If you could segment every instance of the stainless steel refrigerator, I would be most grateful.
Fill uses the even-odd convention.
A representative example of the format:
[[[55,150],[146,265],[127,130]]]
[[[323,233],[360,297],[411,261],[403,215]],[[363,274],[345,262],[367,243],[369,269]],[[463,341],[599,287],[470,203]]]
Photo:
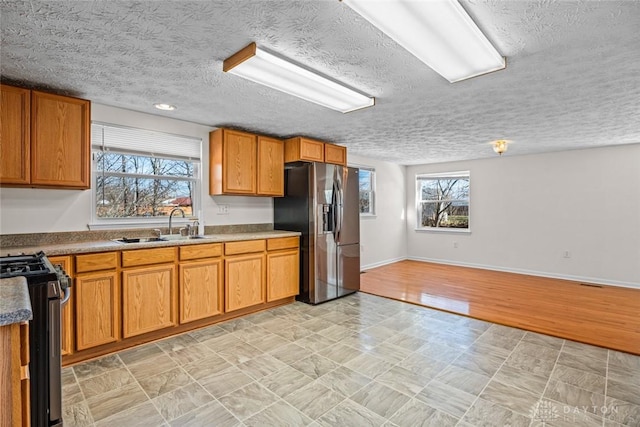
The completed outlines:
[[[331,164],[298,162],[285,165],[285,197],[274,198],[274,228],[302,232],[301,245],[300,292],[298,299],[313,305],[359,291],[360,285],[359,205],[358,169]]]

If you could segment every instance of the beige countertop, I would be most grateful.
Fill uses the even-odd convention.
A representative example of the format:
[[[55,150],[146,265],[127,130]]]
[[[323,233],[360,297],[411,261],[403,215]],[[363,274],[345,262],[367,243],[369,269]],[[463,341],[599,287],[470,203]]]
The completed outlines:
[[[273,230],[269,231],[263,231],[232,233],[216,234],[205,235],[201,238],[150,242],[138,243],[126,243],[116,242],[112,240],[102,240],[81,242],[77,242],[66,244],[53,244],[33,246],[26,246],[4,247],[0,248],[0,256],[5,256],[9,254],[14,255],[21,253],[34,253],[38,251],[44,251],[47,256],[66,255],[119,250],[125,250],[147,248],[164,247],[199,244],[249,240],[269,239],[274,238],[300,236],[299,232]]]
[[[26,278],[20,275],[19,277],[0,279],[0,326],[4,326],[32,319],[32,310]]]

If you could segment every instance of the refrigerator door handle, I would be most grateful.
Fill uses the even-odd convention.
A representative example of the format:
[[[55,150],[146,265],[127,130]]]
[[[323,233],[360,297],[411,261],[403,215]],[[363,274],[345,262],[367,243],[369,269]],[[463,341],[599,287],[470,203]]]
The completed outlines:
[[[335,236],[336,243],[340,243],[340,235],[342,230],[343,216],[343,203],[342,199],[343,195],[343,191],[340,185],[340,181],[336,181],[334,185],[335,203],[336,230],[336,238]]]
[[[340,239],[340,233],[342,233],[342,225],[344,217],[344,207],[342,204],[342,187],[341,189],[339,184],[338,187],[338,206],[336,206],[337,211],[336,213],[336,217],[338,217],[338,242]]]

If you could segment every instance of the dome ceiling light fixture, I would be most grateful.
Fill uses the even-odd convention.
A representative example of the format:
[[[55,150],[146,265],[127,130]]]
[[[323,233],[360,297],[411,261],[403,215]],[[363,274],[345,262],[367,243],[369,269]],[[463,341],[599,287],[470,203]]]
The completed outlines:
[[[500,155],[507,151],[509,142],[511,141],[503,140],[497,140],[492,142],[494,152]]]
[[[430,0],[426,1],[404,0],[389,1],[375,0],[340,0],[436,72],[452,83],[464,80],[506,68],[506,59],[499,53],[457,0]]]
[[[166,103],[157,103],[153,105],[157,109],[165,111],[173,111],[177,109],[177,107],[173,105]]]

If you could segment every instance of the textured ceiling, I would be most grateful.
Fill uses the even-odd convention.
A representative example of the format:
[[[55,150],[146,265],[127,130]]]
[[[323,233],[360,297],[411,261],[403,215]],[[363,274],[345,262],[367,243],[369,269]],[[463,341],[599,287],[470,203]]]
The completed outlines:
[[[410,165],[495,156],[487,142],[501,138],[513,140],[508,155],[640,142],[640,1],[538,1],[460,0],[464,7],[507,60],[508,69],[451,85],[338,0],[184,1],[1,1],[2,44],[0,70],[3,80],[87,98],[95,102],[215,126],[233,126],[280,136],[306,135],[346,145],[351,153]],[[252,41],[376,97],[376,106],[344,115],[222,72],[222,61]],[[163,114],[151,106],[159,102],[175,104],[179,110]]]

